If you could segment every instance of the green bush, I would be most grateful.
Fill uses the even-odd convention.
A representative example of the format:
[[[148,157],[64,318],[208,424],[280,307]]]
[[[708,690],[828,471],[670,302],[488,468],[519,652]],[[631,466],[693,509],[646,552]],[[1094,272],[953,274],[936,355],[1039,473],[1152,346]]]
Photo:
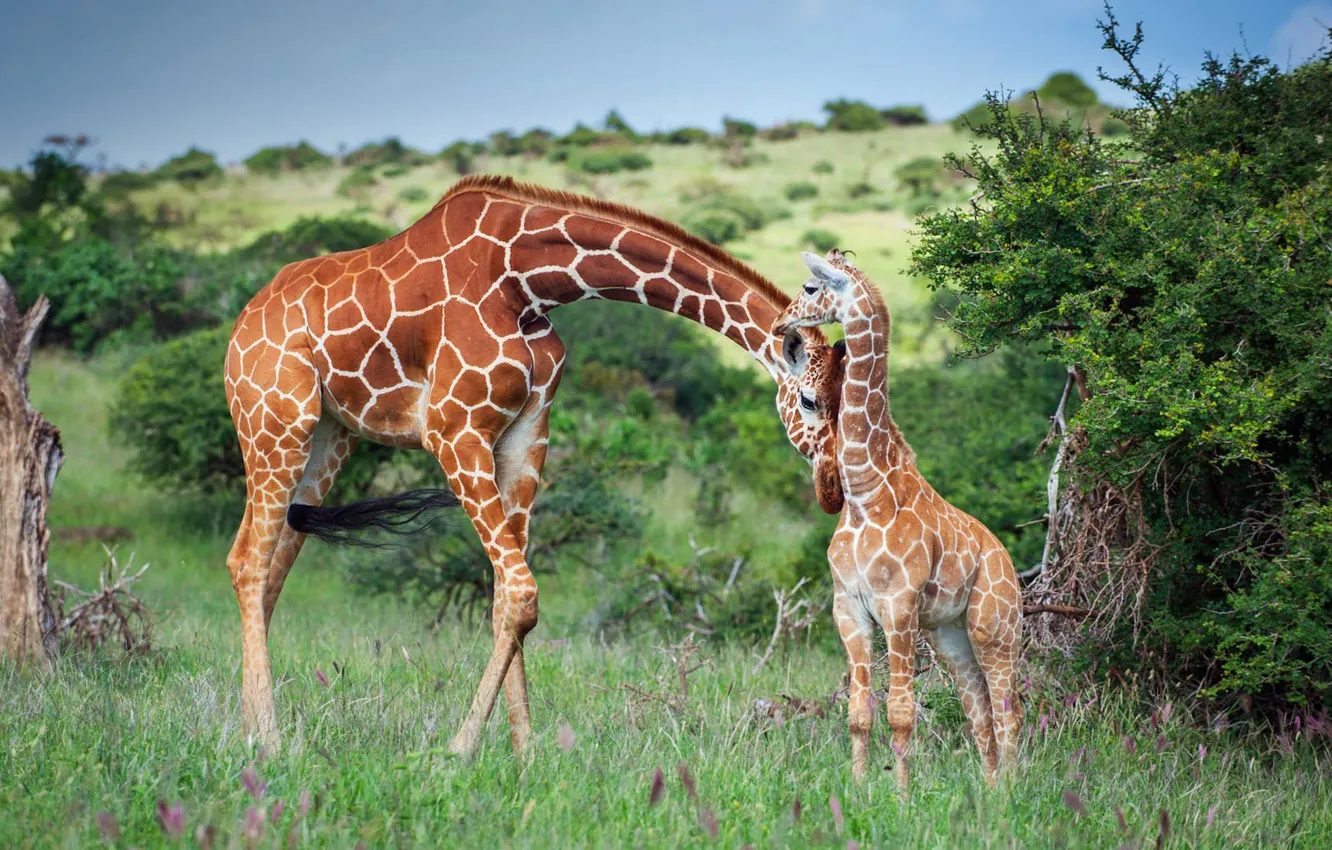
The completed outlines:
[[[156,185],[157,181],[151,174],[134,171],[114,171],[106,174],[98,186],[99,191],[110,197],[123,197],[133,192],[149,188]]]
[[[856,132],[878,130],[886,126],[885,116],[877,109],[862,101],[838,100],[825,102],[822,109],[829,114],[827,129]]]
[[[919,125],[928,123],[928,117],[923,105],[898,105],[880,111],[886,123],[895,126],[904,126]]]
[[[187,152],[169,160],[153,172],[152,176],[158,180],[173,180],[184,184],[197,183],[220,175],[224,172],[213,154],[192,146]]]
[[[482,143],[459,140],[452,143],[441,151],[440,158],[461,177],[471,173],[474,167],[476,157],[485,152],[486,146]]]
[[[399,192],[398,198],[405,202],[414,204],[423,202],[429,199],[430,195],[424,188],[415,186],[405,188]]]
[[[727,139],[741,139],[747,141],[755,137],[758,131],[756,125],[751,122],[727,116],[723,118],[723,136]]]
[[[1035,92],[1043,102],[1053,105],[1081,107],[1088,107],[1098,103],[1098,98],[1094,90],[1075,73],[1066,71],[1053,73]]]
[[[507,130],[494,133],[490,136],[488,148],[491,153],[498,156],[513,156],[524,155],[536,157],[546,155],[555,144],[555,135],[550,131],[539,127],[530,129],[520,136],[515,136]]]
[[[293,146],[276,146],[264,148],[243,161],[247,169],[250,173],[271,175],[284,172],[319,169],[331,167],[334,159],[306,141],[302,141]]]
[[[800,129],[795,123],[782,123],[765,129],[759,132],[760,137],[770,141],[783,141],[797,139],[800,133]]]
[[[427,164],[431,158],[423,152],[405,145],[397,137],[389,137],[381,142],[367,143],[344,156],[344,163],[351,166],[368,167],[400,165],[415,166]]]
[[[712,137],[708,131],[702,128],[694,127],[683,127],[661,134],[659,141],[667,144],[678,145],[703,144],[709,142]]]
[[[824,254],[833,249],[841,246],[841,238],[835,233],[825,229],[812,229],[806,231],[801,238],[802,243],[813,248],[816,253]]]
[[[368,196],[369,190],[379,183],[371,169],[364,167],[358,167],[350,171],[339,183],[335,190],[337,195],[355,200],[359,203],[363,203]]]
[[[148,339],[168,337],[188,328],[214,323],[220,284],[209,275],[195,276],[202,263],[189,254],[148,242],[131,250],[92,235],[82,235],[65,242],[39,235],[39,222],[21,229],[10,254],[0,257],[0,267],[14,289],[21,306],[45,294],[53,306],[44,328],[44,339],[49,343],[66,344],[85,354],[114,333]]]
[[[603,134],[581,123],[577,123],[571,132],[558,140],[558,144],[562,146],[579,147],[586,147],[602,140]]]
[[[264,262],[273,268],[273,272],[285,264],[330,253],[352,250],[369,246],[387,239],[393,233],[381,225],[356,218],[314,216],[300,218],[283,230],[266,232],[240,251],[243,256]]]
[[[1130,128],[1128,124],[1122,120],[1114,117],[1111,117],[1104,120],[1101,125],[1100,130],[1101,135],[1110,138],[1126,135],[1130,133]]]
[[[652,161],[647,155],[639,151],[623,149],[598,147],[577,152],[567,157],[570,167],[582,172],[594,174],[606,174],[617,173],[623,170],[634,171],[646,169],[652,167]]]
[[[994,122],[994,114],[988,102],[983,101],[976,104],[954,118],[950,123],[954,129],[961,131],[968,130],[979,132],[988,129]]]
[[[1106,548],[1087,560],[1070,548],[1060,560],[1060,574],[1079,581],[1054,588],[1076,603],[1120,596],[1131,603],[1113,629],[1103,625],[1083,650],[1087,663],[1164,674],[1177,685],[1215,697],[1246,694],[1276,702],[1325,703],[1332,693],[1332,564],[1327,535],[1332,473],[1332,390],[1326,367],[1332,357],[1325,222],[1332,221],[1332,148],[1323,137],[1332,122],[1332,52],[1285,73],[1261,57],[1207,58],[1193,88],[1176,88],[1159,75],[1138,73],[1140,38],[1121,39],[1109,14],[1105,41],[1129,67],[1112,81],[1134,97],[1132,143],[1106,142],[1073,125],[1014,114],[992,96],[991,152],[965,159],[988,201],[980,208],[923,218],[911,272],[930,277],[957,300],[950,319],[967,354],[1018,341],[1031,343],[1079,371],[1086,396],[1069,423],[1078,435],[1063,497],[1078,510],[1102,498],[1116,510],[1092,515],[1082,529]]]
[[[612,109],[607,115],[603,123],[604,127],[607,132],[618,136],[630,143],[637,143],[642,141],[642,137],[627,123],[617,110]]]
[[[784,196],[791,201],[798,201],[813,198],[818,195],[818,186],[812,182],[806,181],[797,181],[786,185],[783,190]]]
[[[176,490],[202,492],[238,499],[245,494],[244,465],[225,395],[224,365],[231,329],[230,323],[181,337],[152,350],[132,366],[121,380],[108,422],[113,433],[130,449],[130,467],[144,478]],[[341,473],[333,498],[356,496],[369,486],[375,470],[391,454],[387,448],[363,442]]]
[[[813,173],[820,174],[830,174],[834,172],[834,167],[832,163],[826,160],[822,160],[815,162],[811,169]]]
[[[900,184],[908,190],[913,198],[921,196],[935,196],[939,194],[939,182],[943,172],[943,163],[939,158],[932,156],[924,156],[913,159],[899,167],[893,172]]]
[[[683,219],[682,224],[687,230],[713,244],[719,245],[739,238],[747,229],[739,215],[727,209],[704,209],[688,215]]]

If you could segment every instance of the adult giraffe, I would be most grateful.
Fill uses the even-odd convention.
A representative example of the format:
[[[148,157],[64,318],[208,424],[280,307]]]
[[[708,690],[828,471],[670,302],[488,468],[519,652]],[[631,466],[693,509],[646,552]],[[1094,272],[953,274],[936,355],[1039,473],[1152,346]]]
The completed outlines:
[[[247,469],[247,506],[228,560],[242,623],[242,705],[249,731],[271,748],[279,743],[266,641],[273,608],[306,535],[352,519],[373,518],[377,509],[318,508],[359,438],[432,452],[479,535],[495,571],[494,647],[463,725],[449,749],[470,756],[504,683],[513,747],[521,756],[531,735],[521,644],[538,619],[537,587],[525,560],[530,512],[546,453],[549,409],[560,378],[565,349],[545,314],[556,306],[593,298],[635,302],[687,317],[723,334],[751,354],[778,381],[778,409],[807,458],[819,436],[801,433],[794,388],[768,330],[790,298],[747,266],[674,225],[624,206],[523,184],[506,177],[474,176],[459,181],[417,223],[381,244],[288,265],[243,309],[234,326],[226,362],[226,393]]]
[[[916,468],[915,456],[891,417],[888,396],[890,314],[877,287],[835,249],[826,258],[801,254],[813,275],[772,328],[775,335],[789,334],[782,349],[797,383],[799,406],[809,428],[836,422],[835,459],[814,459],[815,469],[837,466],[845,505],[827,553],[834,583],[834,618],[847,654],[850,671],[849,719],[851,728],[853,778],[864,779],[873,714],[870,695],[873,629],[876,624],[887,636],[890,677],[886,711],[896,753],[899,788],[909,790],[908,751],[915,720],[913,685],[917,638],[921,629],[950,670],[969,721],[987,781],[992,785],[999,771],[1015,768],[1022,706],[1015,685],[1021,635],[1021,595],[1012,562],[1002,543],[981,523],[940,497]],[[845,347],[834,346],[832,358],[805,358],[797,328],[840,322],[846,334]]]

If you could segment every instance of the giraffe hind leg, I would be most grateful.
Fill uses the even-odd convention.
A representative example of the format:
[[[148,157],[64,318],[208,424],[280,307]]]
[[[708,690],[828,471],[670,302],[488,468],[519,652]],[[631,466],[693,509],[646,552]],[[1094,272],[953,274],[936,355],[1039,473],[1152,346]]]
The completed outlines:
[[[977,659],[984,673],[990,697],[1000,772],[1008,772],[1016,768],[1022,708],[1016,682],[1021,639],[1021,604],[1016,579],[1006,553],[999,549],[989,555],[991,570],[983,570],[973,590],[968,610],[968,630]]]
[[[309,445],[314,422],[303,417],[273,438],[273,451],[247,453],[247,506],[227,563],[240,610],[242,655],[242,705],[247,727],[267,748],[275,749],[279,742],[267,645],[267,613],[266,600],[271,566],[285,527],[285,515],[309,456]]]
[[[288,515],[296,505],[319,506],[335,482],[342,467],[357,445],[357,437],[334,418],[324,415],[316,426],[311,442],[309,457],[293,497],[293,504],[288,509]],[[283,525],[269,568],[264,597],[264,612],[266,629],[271,629],[272,614],[289,572],[302,548],[306,535],[294,529],[288,524]]]

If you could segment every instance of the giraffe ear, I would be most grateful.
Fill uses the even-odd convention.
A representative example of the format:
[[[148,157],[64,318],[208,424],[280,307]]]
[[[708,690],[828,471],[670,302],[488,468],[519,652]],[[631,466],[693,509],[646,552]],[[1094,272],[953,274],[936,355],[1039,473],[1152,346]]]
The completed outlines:
[[[815,278],[824,284],[840,290],[850,281],[849,275],[833,266],[825,260],[810,252],[802,252],[801,257]]]
[[[796,376],[801,375],[808,364],[808,353],[805,348],[804,340],[798,328],[789,328],[784,336],[782,348],[783,358],[792,374]]]

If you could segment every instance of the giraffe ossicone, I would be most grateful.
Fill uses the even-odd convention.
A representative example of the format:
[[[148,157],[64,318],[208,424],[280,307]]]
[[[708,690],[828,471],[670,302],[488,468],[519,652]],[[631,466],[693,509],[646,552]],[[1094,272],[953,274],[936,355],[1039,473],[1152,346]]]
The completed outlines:
[[[844,505],[827,553],[834,584],[834,616],[850,667],[849,717],[852,741],[852,773],[858,780],[866,775],[873,716],[870,682],[874,628],[884,630],[889,651],[890,685],[885,710],[892,733],[899,787],[908,791],[910,742],[915,720],[913,685],[917,637],[923,632],[953,675],[988,782],[1016,766],[1021,704],[1015,686],[1021,636],[1022,608],[1017,576],[1004,546],[983,524],[941,498],[918,471],[914,455],[890,415],[888,397],[890,314],[876,286],[836,249],[825,258],[802,256],[813,275],[772,327],[790,372],[796,379],[803,428],[807,433],[835,429],[831,457],[813,459],[815,469],[837,468]],[[821,371],[810,367],[798,341],[799,328],[838,321],[845,331],[845,356],[831,347],[840,381],[834,389]]]
[[[457,182],[430,211],[406,230],[376,245],[290,264],[248,303],[235,323],[226,359],[225,390],[246,466],[247,505],[227,562],[242,617],[242,707],[249,730],[271,748],[279,743],[267,641],[274,606],[308,531],[349,526],[356,512],[331,512],[319,506],[361,437],[396,447],[421,448],[434,454],[478,534],[495,571],[494,647],[452,751],[470,755],[503,684],[513,746],[521,755],[531,734],[522,645],[538,616],[537,588],[526,560],[529,519],[547,449],[549,408],[559,383],[566,350],[546,315],[553,308],[588,298],[626,301],[681,315],[722,334],[752,355],[778,383],[777,407],[796,447],[809,458],[824,448],[799,420],[794,383],[767,331],[790,298],[743,263],[676,226],[625,206],[523,184],[506,177],[472,176]],[[801,338],[811,352],[827,346],[815,331]],[[382,509],[422,503],[407,498]]]

